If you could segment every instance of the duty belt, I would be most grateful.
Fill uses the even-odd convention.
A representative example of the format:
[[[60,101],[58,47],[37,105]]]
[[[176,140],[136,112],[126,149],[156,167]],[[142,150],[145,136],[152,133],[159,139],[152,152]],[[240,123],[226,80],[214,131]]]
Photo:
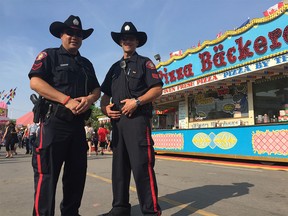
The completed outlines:
[[[52,115],[60,119],[65,121],[70,122],[76,118],[86,120],[88,120],[91,114],[91,109],[87,110],[85,113],[78,115],[73,114],[71,110],[67,108],[63,105],[61,104],[48,101],[44,105],[48,108],[44,109],[46,110],[45,114],[45,118],[49,118]]]
[[[152,110],[153,108],[151,103],[150,103],[140,106],[139,105],[133,114],[134,116],[139,115],[144,115],[149,117],[150,119],[152,116]],[[123,109],[124,104],[116,104],[116,102],[112,108],[113,111],[119,111],[121,112],[122,107]]]

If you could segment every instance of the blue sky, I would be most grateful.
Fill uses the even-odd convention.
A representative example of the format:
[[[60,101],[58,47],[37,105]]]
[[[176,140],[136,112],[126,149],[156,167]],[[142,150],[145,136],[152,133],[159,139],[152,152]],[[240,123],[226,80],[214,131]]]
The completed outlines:
[[[138,53],[149,57],[156,63],[153,56],[159,52],[163,61],[168,61],[170,52],[181,50],[185,51],[198,43],[198,41],[212,40],[216,38],[217,33],[232,30],[240,25],[248,19],[263,17],[263,12],[281,0],[158,0],[40,0],[1,0],[0,7],[1,32],[0,37],[0,92],[9,90],[17,87],[16,95],[9,106],[9,117],[15,119],[32,110],[32,104],[29,98],[33,92],[29,86],[28,74],[38,53],[49,47],[59,47],[61,41],[50,34],[49,29],[50,24],[55,21],[63,22],[72,14],[81,17],[83,29],[94,28],[93,34],[83,42],[79,52],[93,63],[98,79],[101,84],[110,66],[122,56],[122,49],[114,43],[110,35],[111,31],[119,32],[124,21],[132,21],[139,31],[145,31],[149,37],[146,44],[137,50]]]

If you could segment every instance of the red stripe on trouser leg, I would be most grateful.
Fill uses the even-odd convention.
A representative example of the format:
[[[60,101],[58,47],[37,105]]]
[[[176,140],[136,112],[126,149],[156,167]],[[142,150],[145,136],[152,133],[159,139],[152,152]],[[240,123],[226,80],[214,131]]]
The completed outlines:
[[[150,187],[152,195],[153,204],[154,208],[154,211],[157,212],[157,198],[155,192],[155,188],[153,175],[152,160],[152,152],[151,154],[152,147],[150,138],[149,129],[147,126],[146,133],[148,145],[148,169],[149,175]]]
[[[36,215],[39,216],[39,200],[41,188],[42,183],[43,179],[43,177],[41,165],[41,159],[40,154],[37,154],[37,165],[39,176],[35,197],[35,202],[34,206]],[[39,138],[40,138],[39,142],[39,146],[36,150],[35,154],[38,153],[40,148],[42,148],[43,144],[42,139],[42,123],[40,126],[40,131]]]
[[[35,197],[35,211],[37,216],[41,215],[39,213],[39,200],[41,187],[43,176],[43,174],[40,174],[39,177],[37,188],[36,194]]]

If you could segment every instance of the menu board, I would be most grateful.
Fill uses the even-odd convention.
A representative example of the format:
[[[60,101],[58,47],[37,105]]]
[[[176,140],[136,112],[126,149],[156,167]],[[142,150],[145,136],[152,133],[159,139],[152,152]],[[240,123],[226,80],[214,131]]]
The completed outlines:
[[[188,115],[185,104],[185,101],[181,101],[180,103],[179,101],[179,129],[183,129],[188,128],[188,124],[187,123],[186,118]]]

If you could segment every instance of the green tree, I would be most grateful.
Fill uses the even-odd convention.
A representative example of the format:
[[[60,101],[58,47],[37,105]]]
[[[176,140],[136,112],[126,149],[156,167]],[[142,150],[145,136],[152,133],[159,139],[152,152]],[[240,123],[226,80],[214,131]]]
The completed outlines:
[[[92,127],[95,129],[93,130],[98,130],[98,129],[100,125],[98,119],[98,118],[103,116],[103,114],[100,108],[101,107],[96,107],[95,104],[92,108],[92,112],[90,117],[86,122],[86,123],[90,122]],[[108,128],[111,129],[111,123],[106,123],[105,126],[106,124]]]

